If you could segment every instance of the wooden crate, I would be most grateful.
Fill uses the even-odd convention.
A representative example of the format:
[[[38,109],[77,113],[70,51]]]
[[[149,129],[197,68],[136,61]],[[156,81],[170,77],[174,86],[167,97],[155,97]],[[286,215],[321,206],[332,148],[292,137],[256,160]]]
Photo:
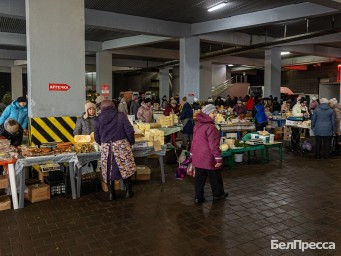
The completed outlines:
[[[151,171],[149,167],[144,165],[138,165],[137,167],[136,176],[136,180],[150,180],[150,177]]]
[[[50,186],[44,183],[40,183],[38,184],[28,185],[28,191],[29,192],[25,193],[25,199],[33,203],[46,200],[49,200],[51,196],[50,190]]]
[[[0,189],[3,189],[8,188],[9,184],[8,179],[8,175],[0,175]]]
[[[0,211],[11,209],[11,201],[9,196],[5,195],[4,196],[0,196]]]

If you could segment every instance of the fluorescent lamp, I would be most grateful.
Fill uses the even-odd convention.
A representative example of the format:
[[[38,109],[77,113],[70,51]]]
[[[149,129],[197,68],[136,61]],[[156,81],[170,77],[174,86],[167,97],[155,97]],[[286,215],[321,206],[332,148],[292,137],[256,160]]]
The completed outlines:
[[[228,3],[222,2],[214,6],[209,8],[208,10],[209,12],[214,11],[223,7]]]
[[[281,55],[286,55],[290,54],[290,52],[281,52]]]
[[[233,67],[235,65],[231,64],[228,64],[228,67]]]

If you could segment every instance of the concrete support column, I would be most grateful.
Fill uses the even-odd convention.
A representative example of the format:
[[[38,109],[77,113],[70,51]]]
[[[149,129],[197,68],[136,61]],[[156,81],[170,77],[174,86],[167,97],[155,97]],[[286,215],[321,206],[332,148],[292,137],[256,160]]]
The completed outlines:
[[[29,100],[28,105],[29,117],[66,116],[74,116],[79,115],[84,111],[85,95],[85,37],[84,0],[26,0],[26,24],[28,79],[28,94]]]
[[[170,90],[169,83],[169,69],[167,68],[163,68],[165,69],[160,69],[159,74],[159,82],[160,80],[159,87],[159,96],[161,100],[164,95],[168,96],[167,97],[168,100],[169,98],[169,94]]]
[[[200,39],[196,37],[192,37],[188,38],[184,38],[180,39],[180,90],[179,94],[180,98],[186,96],[189,103],[193,103],[193,97],[200,98],[200,89],[199,91],[200,83],[199,79],[200,77]]]
[[[195,97],[197,98],[201,101],[206,101],[208,97],[211,97],[212,95],[212,63],[209,61],[205,62],[201,62],[200,65],[200,99],[199,97]]]
[[[102,85],[108,85],[109,87],[109,99],[114,98],[113,93],[113,86],[112,77],[113,79],[112,72],[112,55],[110,52],[106,51],[96,52],[96,90],[98,93],[102,93],[101,92]]]
[[[225,82],[226,80],[227,75],[226,70],[226,65],[212,65],[212,86],[217,86]]]
[[[280,99],[281,74],[281,48],[280,47],[276,47],[269,49],[265,50],[265,64],[264,83],[265,81],[264,88],[264,97],[269,97],[267,96],[272,95],[273,97],[277,97]]]
[[[11,67],[11,90],[12,100],[14,100],[21,96],[25,96],[23,94],[23,83],[22,74],[23,74],[21,66],[15,66]]]

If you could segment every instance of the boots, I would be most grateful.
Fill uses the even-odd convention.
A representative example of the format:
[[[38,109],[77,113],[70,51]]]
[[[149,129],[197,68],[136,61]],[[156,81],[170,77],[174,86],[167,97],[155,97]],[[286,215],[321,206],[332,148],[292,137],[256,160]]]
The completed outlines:
[[[128,178],[124,180],[126,191],[126,198],[130,198],[134,196],[134,192],[132,190],[132,184],[131,177],[128,177]]]
[[[115,200],[116,198],[114,183],[114,181],[109,181],[108,185],[106,186],[108,186],[109,196],[109,201]]]

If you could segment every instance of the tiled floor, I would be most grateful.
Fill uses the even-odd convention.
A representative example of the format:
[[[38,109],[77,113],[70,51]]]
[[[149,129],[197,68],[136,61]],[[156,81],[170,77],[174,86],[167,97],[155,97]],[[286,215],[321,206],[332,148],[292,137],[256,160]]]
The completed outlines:
[[[284,153],[284,162],[280,167],[277,153],[272,155],[272,163],[262,166],[256,159],[249,164],[236,165],[232,171],[225,170],[223,174],[226,190],[230,195],[225,201],[213,202],[209,186],[207,186],[205,203],[198,205],[193,204],[193,179],[189,177],[182,181],[174,179],[173,175],[176,164],[166,166],[166,183],[161,187],[157,163],[154,158],[150,162],[153,171],[151,180],[134,183],[135,197],[127,200],[122,198],[112,202],[107,201],[107,194],[100,192],[84,195],[79,200],[73,200],[69,197],[55,197],[51,200],[33,204],[27,203],[25,208],[17,211],[9,210],[0,212],[0,241],[1,255],[124,255],[259,255],[341,255],[341,156],[326,160],[315,160],[313,154],[304,153],[302,157],[298,154]],[[271,250],[270,242],[273,238],[283,242],[301,240],[305,242],[336,242],[336,250],[289,250]]]

